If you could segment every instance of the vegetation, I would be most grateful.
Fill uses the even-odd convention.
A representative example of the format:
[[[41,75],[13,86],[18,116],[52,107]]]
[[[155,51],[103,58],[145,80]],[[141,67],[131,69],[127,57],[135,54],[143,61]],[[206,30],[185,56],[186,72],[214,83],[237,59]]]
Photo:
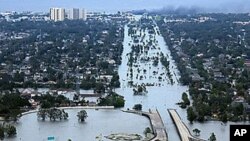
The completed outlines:
[[[181,108],[185,108],[190,105],[190,103],[187,93],[183,92],[182,95],[182,102],[178,103],[179,104]]]
[[[122,17],[121,19],[114,19],[104,22],[101,20],[94,19],[85,21],[77,20],[66,20],[62,22],[32,21],[26,20],[11,22],[4,20],[0,21],[0,32],[3,36],[0,41],[2,54],[0,57],[0,63],[5,64],[0,66],[4,73],[1,74],[0,89],[5,90],[10,90],[14,88],[25,88],[30,87],[35,88],[39,87],[62,88],[75,88],[76,82],[78,78],[75,76],[80,76],[81,88],[86,89],[95,89],[98,82],[98,75],[111,75],[115,77],[111,82],[111,87],[119,87],[119,80],[116,72],[114,71],[121,62],[121,56],[123,48],[122,42],[123,40],[123,25],[128,21]],[[20,37],[18,38],[10,38],[12,37]]]
[[[38,96],[34,97],[35,100],[39,102],[40,102],[40,103],[41,108],[47,109],[49,108],[62,106],[66,106],[70,104],[70,100],[69,99],[62,95],[56,95],[54,96],[50,94],[45,94],[47,95],[43,95],[40,97]]]
[[[187,116],[188,120],[192,123],[196,118],[196,115],[192,107],[188,107],[187,112]]]
[[[250,30],[249,26],[242,23],[246,22],[249,17],[247,14],[195,14],[188,16],[184,15],[162,16],[158,21],[159,27],[171,52],[171,54],[176,63],[181,76],[180,81],[183,85],[189,85],[189,94],[192,99],[192,104],[188,101],[186,96],[182,97],[181,107],[183,108],[187,107],[188,103],[192,105],[193,112],[195,118],[191,120],[203,121],[211,119],[221,120],[222,122],[231,121],[250,120],[250,114],[247,109],[250,104],[249,98],[250,80],[250,74],[248,62],[249,62],[250,50],[250,41],[249,36]]]
[[[114,74],[111,80],[111,84],[110,82],[111,87],[115,88],[119,88],[120,87],[119,76],[117,73],[115,74]]]
[[[85,120],[88,116],[87,117],[87,112],[84,110],[80,110],[82,111],[78,112],[77,116],[79,121],[82,122],[86,121]]]
[[[148,92],[147,91],[147,90],[145,85],[138,85],[137,87],[133,89],[134,95],[142,95]]]
[[[133,109],[137,111],[141,111],[142,109],[142,105],[140,104],[135,104],[133,108]]]
[[[14,93],[13,94],[9,94],[1,95],[0,98],[0,115],[6,119],[4,120],[12,120],[17,121],[20,117],[22,112],[21,107],[27,107],[31,106],[27,99],[21,97],[20,94]]]
[[[41,107],[37,113],[37,115],[38,119],[45,120],[48,118],[49,120],[50,118],[50,121],[62,120],[63,118],[64,120],[68,119],[68,113],[63,110],[62,110],[55,108],[43,109]]]
[[[0,139],[3,140],[5,135],[4,134],[4,129],[1,125],[0,130]]]
[[[161,53],[161,57],[160,60],[162,64],[165,68],[167,72],[167,75],[169,79],[171,84],[173,84],[173,80],[172,75],[170,71],[169,64],[170,64],[166,57],[162,54],[164,53]]]
[[[12,125],[6,125],[5,130],[8,137],[15,136],[16,134],[16,127]]]
[[[208,140],[211,141],[216,141],[216,137],[214,133],[212,133]]]
[[[201,131],[199,129],[195,128],[194,130],[193,128],[193,132],[195,133],[195,136],[199,136]]]
[[[16,135],[16,127],[12,125],[4,123],[3,122],[0,126],[0,139],[3,140],[5,136],[6,135],[8,136],[6,137],[11,137]]]
[[[152,133],[152,131],[150,127],[146,127],[148,128],[145,128],[144,133],[146,137],[148,133]]]
[[[102,98],[103,97],[99,98],[100,103],[99,101],[98,105],[101,106],[114,106],[116,108],[124,107],[125,101],[123,96],[121,96],[114,92],[110,92],[112,93],[109,93],[106,97]]]

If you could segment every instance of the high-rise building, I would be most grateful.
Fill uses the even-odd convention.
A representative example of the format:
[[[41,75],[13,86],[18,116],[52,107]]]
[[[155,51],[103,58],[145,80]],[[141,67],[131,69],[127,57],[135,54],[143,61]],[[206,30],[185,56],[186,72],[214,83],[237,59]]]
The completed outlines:
[[[79,9],[75,8],[73,8],[69,10],[68,20],[69,19],[74,20],[79,19]]]
[[[83,20],[86,20],[87,18],[87,13],[86,9],[82,9],[80,13],[80,14],[79,18]]]
[[[63,8],[50,8],[50,19],[54,21],[63,21],[65,18],[65,9]]]

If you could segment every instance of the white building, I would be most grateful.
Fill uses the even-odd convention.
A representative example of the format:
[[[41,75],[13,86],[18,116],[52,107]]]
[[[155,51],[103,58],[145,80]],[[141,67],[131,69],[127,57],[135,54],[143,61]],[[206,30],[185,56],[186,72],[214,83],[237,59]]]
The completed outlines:
[[[80,12],[79,18],[83,20],[86,20],[87,18],[87,13],[86,9],[82,9]]]
[[[50,8],[50,19],[54,21],[63,21],[65,18],[65,9],[63,8]]]
[[[75,8],[73,8],[69,10],[69,12],[68,19],[73,20],[79,19],[80,14],[79,9]]]

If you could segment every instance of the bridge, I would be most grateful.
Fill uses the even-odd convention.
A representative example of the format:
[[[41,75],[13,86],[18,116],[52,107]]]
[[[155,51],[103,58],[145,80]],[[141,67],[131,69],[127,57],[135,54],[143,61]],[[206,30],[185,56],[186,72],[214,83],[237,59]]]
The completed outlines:
[[[166,129],[165,130],[164,124],[160,115],[158,111],[159,110],[150,110],[149,108],[149,112],[147,112],[131,110],[124,111],[124,112],[133,113],[145,116],[149,118],[151,125],[154,136],[150,141],[168,141]]]
[[[197,138],[191,135],[190,131],[188,129],[185,124],[181,121],[180,117],[175,109],[168,109],[168,111],[176,127],[178,132],[181,139],[181,141],[205,141],[205,140]]]

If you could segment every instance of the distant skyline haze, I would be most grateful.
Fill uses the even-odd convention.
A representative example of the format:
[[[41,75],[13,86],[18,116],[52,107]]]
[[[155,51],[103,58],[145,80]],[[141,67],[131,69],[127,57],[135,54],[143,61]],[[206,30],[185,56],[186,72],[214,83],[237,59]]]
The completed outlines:
[[[138,10],[145,9],[149,10],[160,9],[166,7],[170,7],[175,8],[182,7],[189,8],[196,7],[201,9],[207,12],[239,12],[250,13],[250,0],[192,0],[90,0],[34,0],[0,0],[0,12],[9,11],[15,11],[20,12],[25,11],[44,12],[48,12],[50,7],[77,8],[85,8],[90,11],[99,11],[114,12],[119,11]]]

